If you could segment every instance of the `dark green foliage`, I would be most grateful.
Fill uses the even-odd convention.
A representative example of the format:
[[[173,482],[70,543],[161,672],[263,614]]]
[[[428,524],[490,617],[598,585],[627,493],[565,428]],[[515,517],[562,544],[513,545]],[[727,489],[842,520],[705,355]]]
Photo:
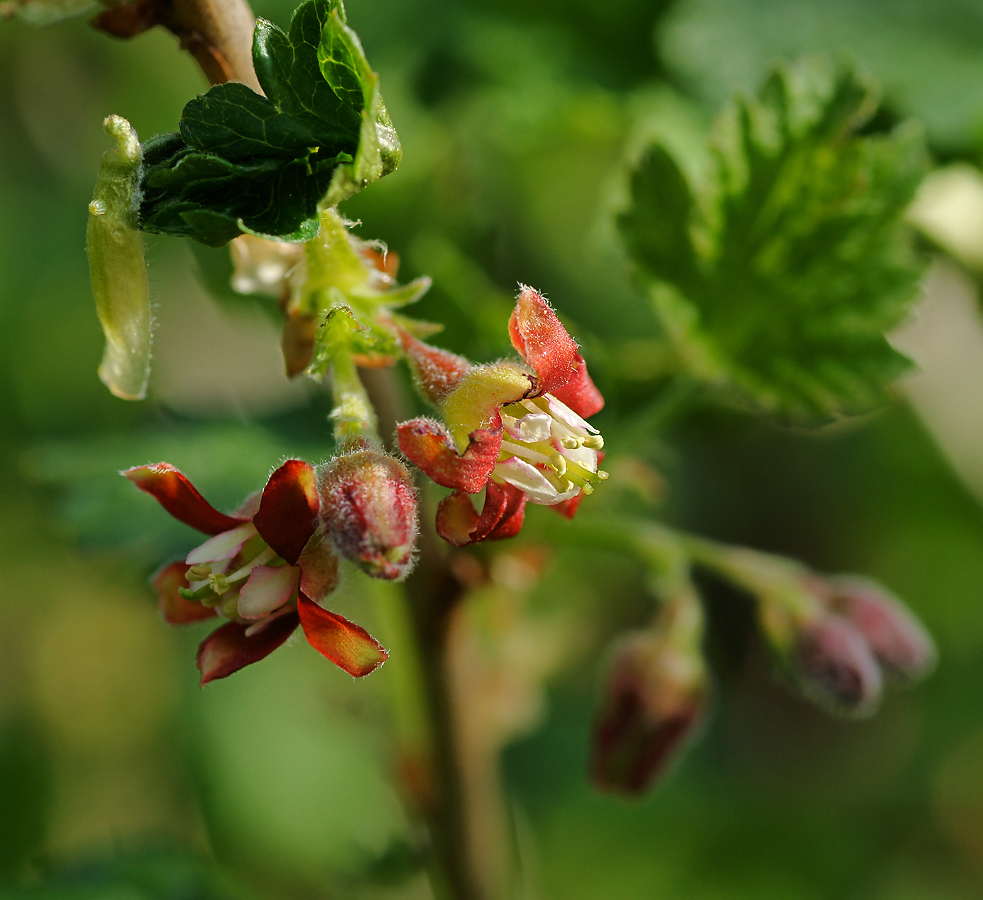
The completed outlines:
[[[377,76],[369,67],[356,35],[346,25],[341,0],[310,0],[295,11],[288,35],[266,20],[257,21],[252,58],[265,97],[238,82],[218,85],[185,105],[178,133],[159,135],[146,143],[139,226],[146,231],[194,237],[203,243],[218,247],[244,231],[305,241],[317,233],[316,207],[325,198],[332,205],[397,167],[400,148],[379,93]]]
[[[890,135],[859,136],[857,132],[876,108],[869,90],[847,66],[832,70],[815,62],[775,71],[756,97],[739,97],[719,118],[711,144],[714,172],[696,196],[671,154],[659,145],[650,147],[631,176],[632,204],[618,221],[628,250],[682,368],[706,381],[733,387],[758,408],[792,418],[823,418],[868,408],[883,400],[885,383],[907,369],[908,361],[890,346],[883,334],[904,319],[921,271],[909,249],[902,216],[926,168],[920,132],[904,126]]]

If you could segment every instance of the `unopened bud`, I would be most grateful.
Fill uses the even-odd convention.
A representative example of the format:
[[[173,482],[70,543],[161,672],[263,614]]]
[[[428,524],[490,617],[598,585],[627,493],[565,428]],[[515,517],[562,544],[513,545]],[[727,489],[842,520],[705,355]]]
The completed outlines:
[[[399,580],[408,574],[412,566],[418,528],[417,497],[408,473],[402,463],[378,451],[369,449],[357,451],[337,457],[320,471],[318,479],[321,522],[339,552],[372,576],[392,580]]]
[[[807,697],[830,711],[857,717],[863,717],[872,713],[878,705],[882,690],[881,671],[873,652],[863,634],[844,618],[833,613],[820,616],[801,629],[797,636],[788,659],[790,673],[798,686]]]
[[[829,581],[831,592],[828,602],[829,608],[846,618],[863,636],[887,676],[896,682],[913,683],[927,674],[935,664],[936,652],[933,640],[918,620],[900,601],[875,582],[857,578],[836,578]]]
[[[705,711],[709,694],[709,681],[704,660],[697,647],[687,650],[666,641],[663,637],[646,632],[629,636],[617,646],[608,678],[606,699],[594,731],[591,770],[593,782],[602,789],[629,794],[641,793],[663,772],[693,734]]]

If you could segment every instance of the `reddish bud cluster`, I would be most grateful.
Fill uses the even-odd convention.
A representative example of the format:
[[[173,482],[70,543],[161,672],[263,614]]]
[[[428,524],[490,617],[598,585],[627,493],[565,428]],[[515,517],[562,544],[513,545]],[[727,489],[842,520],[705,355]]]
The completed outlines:
[[[821,705],[835,712],[858,717],[869,715],[879,704],[885,679],[897,683],[913,683],[928,673],[936,661],[934,644],[924,628],[901,602],[875,583],[855,578],[810,578],[808,588],[818,601],[816,615],[797,632],[789,659],[791,672],[804,693]]]

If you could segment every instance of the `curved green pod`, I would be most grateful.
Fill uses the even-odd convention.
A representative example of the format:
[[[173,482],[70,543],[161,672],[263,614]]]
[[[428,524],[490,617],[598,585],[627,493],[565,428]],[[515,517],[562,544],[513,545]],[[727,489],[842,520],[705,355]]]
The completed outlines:
[[[138,177],[142,160],[142,149],[135,131],[126,119],[112,114],[104,120],[104,128],[117,144],[103,155],[89,211],[87,230],[87,250],[92,288],[100,321],[106,338],[106,345],[98,375],[113,394],[123,399],[138,400],[145,397],[149,376],[152,320],[144,243],[139,231],[134,225],[139,199]]]

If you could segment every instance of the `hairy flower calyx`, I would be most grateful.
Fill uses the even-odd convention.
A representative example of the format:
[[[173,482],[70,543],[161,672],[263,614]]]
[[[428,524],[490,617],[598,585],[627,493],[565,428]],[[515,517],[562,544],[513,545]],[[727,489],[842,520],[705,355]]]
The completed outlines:
[[[439,406],[445,423],[419,418],[398,425],[399,444],[404,454],[438,484],[455,490],[438,508],[437,530],[445,540],[460,546],[478,541],[513,536],[521,526],[526,501],[554,507],[571,517],[580,501],[608,476],[599,467],[602,438],[585,419],[603,408],[603,398],[595,387],[575,344],[541,294],[523,285],[509,323],[510,338],[525,365],[506,362],[471,367],[461,358],[402,334],[399,340],[424,395]],[[485,489],[485,499],[479,515],[467,497]]]

